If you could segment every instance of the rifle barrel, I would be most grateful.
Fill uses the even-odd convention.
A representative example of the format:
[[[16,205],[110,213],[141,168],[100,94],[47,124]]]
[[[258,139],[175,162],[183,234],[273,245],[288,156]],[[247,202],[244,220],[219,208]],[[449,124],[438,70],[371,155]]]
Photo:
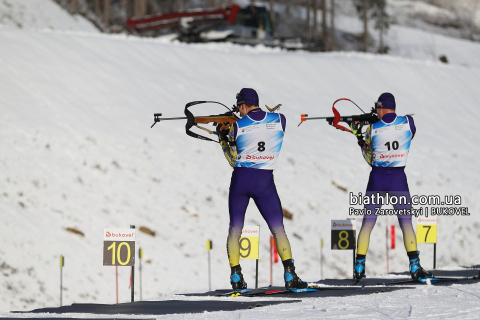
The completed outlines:
[[[171,118],[157,118],[155,119],[159,121],[164,120],[178,120],[187,119],[187,117],[175,117]]]
[[[310,120],[323,119],[334,118],[332,117],[306,117],[305,120]]]

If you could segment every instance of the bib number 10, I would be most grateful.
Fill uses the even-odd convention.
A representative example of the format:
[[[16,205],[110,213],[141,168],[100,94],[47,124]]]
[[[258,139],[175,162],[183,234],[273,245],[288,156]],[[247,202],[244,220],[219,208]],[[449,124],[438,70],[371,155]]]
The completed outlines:
[[[399,147],[399,142],[397,141],[393,141],[390,145],[390,142],[385,143],[386,148],[387,146],[388,151],[390,151],[392,147],[393,150],[397,150]]]

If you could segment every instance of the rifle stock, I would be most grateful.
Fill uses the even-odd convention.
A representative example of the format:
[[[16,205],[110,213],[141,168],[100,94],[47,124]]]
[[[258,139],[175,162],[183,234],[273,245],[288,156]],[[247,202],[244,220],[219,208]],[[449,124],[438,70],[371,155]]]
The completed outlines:
[[[221,126],[219,130],[228,130],[233,123],[239,119],[239,118],[233,115],[231,116],[221,115],[217,115],[219,116],[206,116],[194,117],[194,124],[204,124],[213,123],[214,126],[218,126],[217,125]]]

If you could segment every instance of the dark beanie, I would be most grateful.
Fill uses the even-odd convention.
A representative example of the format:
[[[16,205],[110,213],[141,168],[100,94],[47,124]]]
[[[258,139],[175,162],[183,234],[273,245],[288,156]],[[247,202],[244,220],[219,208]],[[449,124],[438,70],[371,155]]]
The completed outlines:
[[[378,100],[375,105],[377,106],[375,107],[380,107],[386,109],[390,109],[395,110],[396,106],[395,100],[394,96],[390,93],[386,92],[387,93],[382,93],[378,99]]]
[[[237,101],[237,106],[242,104],[259,106],[259,100],[257,92],[253,89],[249,88],[244,88],[236,95]]]

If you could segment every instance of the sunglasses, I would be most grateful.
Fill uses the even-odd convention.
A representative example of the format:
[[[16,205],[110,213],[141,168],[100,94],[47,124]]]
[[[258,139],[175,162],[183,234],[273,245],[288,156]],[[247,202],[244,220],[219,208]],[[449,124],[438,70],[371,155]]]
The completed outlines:
[[[383,108],[383,106],[382,102],[375,102],[374,105],[375,108]]]

